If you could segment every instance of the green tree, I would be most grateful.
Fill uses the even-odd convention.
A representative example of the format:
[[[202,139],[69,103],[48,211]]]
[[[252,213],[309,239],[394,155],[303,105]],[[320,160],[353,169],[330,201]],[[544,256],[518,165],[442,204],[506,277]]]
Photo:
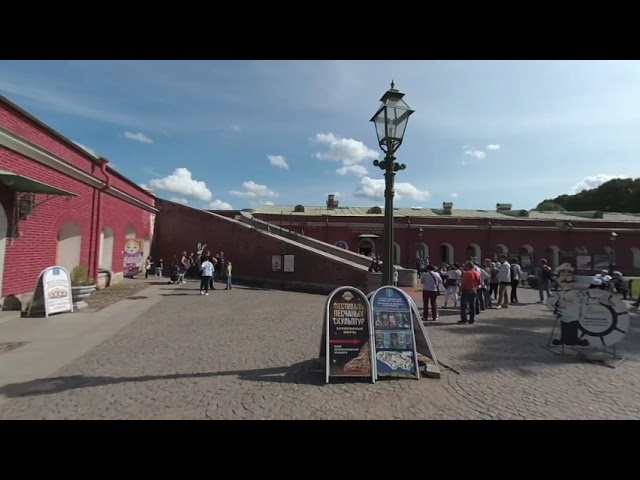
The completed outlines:
[[[558,210],[577,211],[592,211],[615,212],[640,213],[640,178],[635,179],[612,179],[596,188],[582,191],[574,195],[561,195],[553,199],[547,199],[540,203],[535,210],[560,211]]]
[[[552,200],[544,200],[543,202],[539,203],[535,209],[535,210],[540,211],[561,211],[565,210],[563,206],[561,204],[557,203]]]

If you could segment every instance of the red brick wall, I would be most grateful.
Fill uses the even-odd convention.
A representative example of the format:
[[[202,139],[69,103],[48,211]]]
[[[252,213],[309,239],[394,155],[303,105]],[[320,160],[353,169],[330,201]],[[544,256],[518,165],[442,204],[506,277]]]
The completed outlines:
[[[351,285],[362,288],[366,286],[366,273],[351,266],[329,260],[312,250],[290,244],[285,241],[220,216],[158,199],[157,206],[160,211],[157,216],[152,254],[154,258],[163,258],[166,269],[170,267],[173,256],[184,250],[189,253],[195,250],[197,243],[206,243],[209,250],[214,254],[223,250],[226,258],[233,263],[233,274],[238,277],[269,281],[277,285],[283,278],[286,282],[313,285]],[[295,254],[295,272],[283,274],[272,272],[272,255]]]
[[[69,144],[54,135],[45,128],[37,125],[30,119],[19,111],[4,102],[0,101],[0,126],[43,149],[63,159],[67,162],[103,181],[105,180],[105,176],[101,171],[99,162],[91,157],[73,143]],[[116,172],[112,172],[111,179],[111,185],[141,201],[153,206],[156,198],[140,188],[133,182],[127,179]]]
[[[97,213],[96,206],[97,191],[93,188],[37,163],[0,146],[0,170],[6,170],[27,176],[35,180],[78,194],[78,197],[51,197],[39,206],[34,213],[17,224],[20,237],[12,240],[8,234],[4,268],[3,290],[0,294],[3,297],[31,292],[39,274],[43,269],[56,263],[58,231],[64,223],[74,221],[80,228],[82,235],[81,265],[93,266],[93,256],[99,254],[94,247],[96,237],[106,225],[114,230],[113,272],[123,272],[123,249],[127,227],[134,225],[138,239],[150,234],[150,213],[115,198],[107,194],[103,194],[102,209],[102,220],[100,228],[93,228]],[[0,183],[0,199],[10,224],[12,219],[13,193]],[[41,202],[47,198],[43,195],[38,195],[36,201]]]
[[[466,259],[466,247],[473,243],[480,245],[482,257],[493,257],[499,243],[506,245],[511,253],[519,253],[524,244],[533,247],[534,262],[548,255],[548,248],[552,245],[558,246],[561,250],[569,250],[581,246],[586,247],[590,253],[604,253],[603,247],[611,245],[610,232],[623,228],[633,228],[633,224],[608,222],[574,222],[575,228],[606,228],[601,232],[590,232],[561,230],[552,222],[523,222],[519,220],[491,220],[494,228],[490,231],[486,227],[486,220],[444,218],[411,218],[409,225],[406,218],[395,218],[394,241],[400,245],[402,265],[411,268],[415,266],[415,251],[418,241],[419,225],[437,225],[441,228],[424,228],[421,241],[428,246],[430,259],[438,263],[441,259],[440,246],[445,243],[453,244],[456,262]],[[254,214],[256,218],[284,227],[313,238],[333,244],[339,241],[345,241],[351,251],[357,252],[361,234],[366,230],[379,235],[376,245],[376,251],[382,254],[383,248],[382,238],[384,218],[380,216],[362,217],[342,217],[330,218],[326,223],[326,218],[309,216],[295,216],[281,215],[264,215]],[[640,228],[635,232],[619,233],[615,245],[617,267],[626,272],[633,271],[632,247],[640,247]],[[496,226],[521,226],[524,224],[529,226],[554,227],[554,230],[496,230]],[[466,229],[450,228],[451,225],[478,225],[479,229]],[[353,232],[353,223],[377,225],[373,227],[359,227],[362,231]],[[321,222],[323,226],[310,226]]]

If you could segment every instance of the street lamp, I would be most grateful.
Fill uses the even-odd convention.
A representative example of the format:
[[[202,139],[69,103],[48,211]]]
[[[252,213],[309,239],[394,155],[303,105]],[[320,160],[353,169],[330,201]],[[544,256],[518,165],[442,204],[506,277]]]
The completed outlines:
[[[403,100],[404,94],[395,89],[393,80],[391,87],[380,99],[382,103],[377,112],[371,119],[375,126],[379,145],[385,156],[383,161],[374,160],[373,165],[385,171],[385,196],[384,247],[382,285],[393,285],[394,251],[394,225],[393,204],[395,175],[397,171],[406,169],[406,165],[397,163],[394,154],[402,143],[409,117],[414,112]]]

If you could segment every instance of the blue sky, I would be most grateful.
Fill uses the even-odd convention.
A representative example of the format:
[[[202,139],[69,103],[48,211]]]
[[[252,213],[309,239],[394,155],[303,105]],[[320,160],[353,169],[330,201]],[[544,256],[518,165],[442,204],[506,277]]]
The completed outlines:
[[[414,111],[397,158],[408,167],[396,176],[396,207],[440,207],[443,201],[453,201],[454,208],[493,209],[497,203],[511,203],[516,208],[533,208],[541,200],[598,184],[611,177],[640,176],[640,61],[1,61],[0,66],[0,93],[76,142],[111,160],[116,169],[131,179],[153,189],[159,196],[180,201],[199,208],[247,208],[269,203],[280,205],[324,205],[327,193],[336,193],[343,206],[383,205],[383,174],[371,161],[382,158],[371,119],[392,79]]]

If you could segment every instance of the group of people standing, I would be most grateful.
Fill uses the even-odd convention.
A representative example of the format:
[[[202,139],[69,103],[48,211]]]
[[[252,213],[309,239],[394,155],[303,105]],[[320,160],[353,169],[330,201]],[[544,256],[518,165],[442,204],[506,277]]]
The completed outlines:
[[[482,268],[475,258],[471,258],[462,265],[455,263],[451,266],[445,265],[439,269],[429,263],[421,277],[423,288],[424,320],[429,321],[429,306],[431,310],[431,320],[435,321],[439,320],[437,298],[444,292],[444,308],[452,300],[455,309],[460,302],[460,324],[472,324],[476,323],[475,317],[488,308],[508,308],[509,304],[515,304],[519,303],[517,295],[518,286],[522,276],[522,269],[517,262],[509,263],[506,255],[500,255],[498,264],[490,259],[485,259]],[[544,302],[544,292],[551,296],[550,288],[552,272],[545,259],[541,259],[539,267],[535,269],[540,297],[540,302]],[[492,300],[496,300],[496,307],[492,305]]]
[[[233,266],[231,262],[226,259],[222,251],[213,256],[209,250],[198,255],[191,253],[188,257],[186,251],[183,251],[179,257],[174,255],[173,268],[177,267],[180,276],[178,282],[186,283],[185,278],[200,278],[200,295],[209,295],[209,290],[215,290],[214,281],[226,282],[226,290],[232,289],[232,272]]]

